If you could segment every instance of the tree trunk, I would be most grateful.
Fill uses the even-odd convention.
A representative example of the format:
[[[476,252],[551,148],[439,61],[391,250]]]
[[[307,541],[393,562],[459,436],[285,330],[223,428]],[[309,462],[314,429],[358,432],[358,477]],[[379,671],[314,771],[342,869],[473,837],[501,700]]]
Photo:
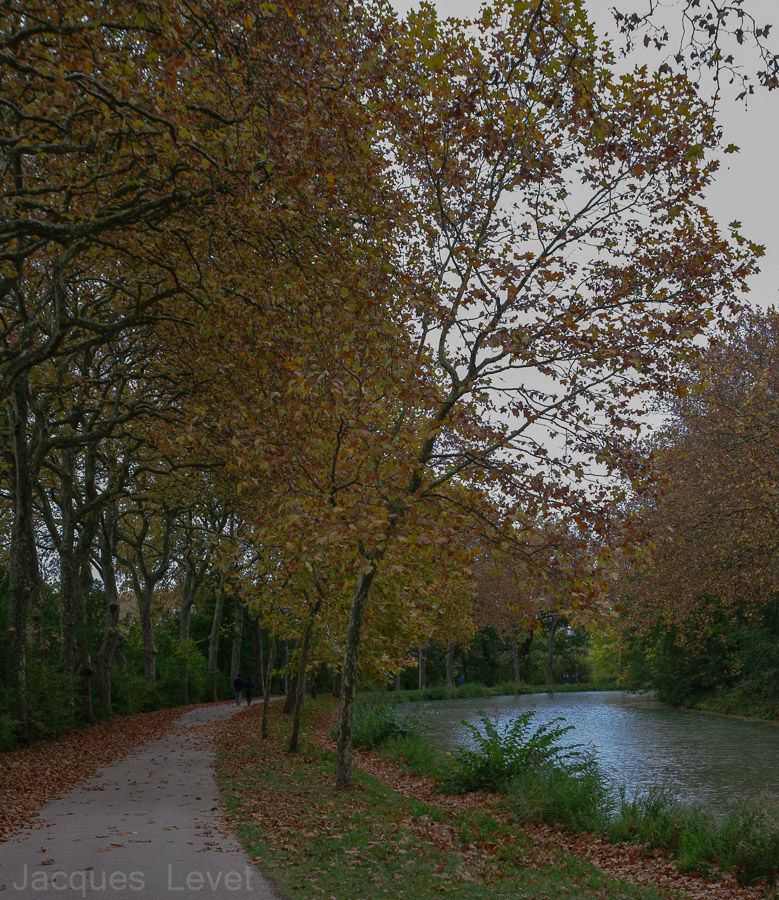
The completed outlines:
[[[286,696],[289,692],[290,662],[290,657],[288,640],[284,639],[284,662],[283,691]]]
[[[335,671],[333,681],[332,697],[336,698],[340,698],[341,694],[342,676],[341,669],[339,666]]]
[[[311,671],[308,686],[308,693],[312,700],[315,700],[317,696],[317,682],[319,667],[315,666]]]
[[[183,695],[182,699],[184,704],[189,704],[189,682],[190,678],[189,663],[189,646],[191,623],[191,616],[198,587],[192,566],[187,563],[182,594],[182,601],[180,613],[179,641],[184,654],[183,661]]]
[[[512,623],[510,631],[510,640],[512,655],[514,678],[514,683],[518,686],[521,682],[521,677],[519,655],[516,633],[516,627]]]
[[[251,620],[251,628],[254,659],[254,670],[253,679],[257,686],[260,693],[264,696],[265,692],[265,677],[263,659],[263,654],[262,633],[259,619],[255,618]]]
[[[80,568],[79,591],[81,599],[79,612],[80,616],[80,626],[78,639],[79,659],[79,668],[77,675],[80,683],[78,688],[82,698],[84,714],[88,722],[94,721],[94,716],[92,700],[92,678],[94,674],[94,670],[88,644],[88,601],[92,591],[93,579],[90,559],[88,554],[81,562]]]
[[[126,638],[124,634],[120,633],[117,640],[113,661],[118,670],[123,673],[126,673],[127,669],[127,662],[125,652]]]
[[[91,679],[94,672],[88,646],[87,604],[92,584],[90,557],[82,560],[74,548],[75,536],[68,528],[64,528],[60,548],[60,603],[62,638],[61,649],[62,667],[72,681],[81,704],[80,714],[88,721],[93,721],[91,694]]]
[[[261,734],[263,738],[268,738],[268,711],[270,698],[273,668],[276,652],[276,642],[273,634],[269,632],[269,645],[267,667],[264,682],[263,705],[261,728]]]
[[[48,526],[59,554],[60,574],[61,660],[63,670],[72,681],[76,694],[80,699],[79,715],[88,721],[94,720],[92,707],[91,682],[94,671],[89,651],[88,638],[87,606],[92,587],[91,557],[94,540],[97,535],[99,522],[95,504],[92,512],[85,515],[80,503],[77,482],[80,476],[78,459],[72,449],[66,448],[61,453],[59,492],[57,502],[60,509],[61,522],[48,521]],[[83,467],[84,503],[96,501],[94,455],[88,452]]]
[[[218,698],[218,687],[217,683],[218,675],[217,667],[218,659],[218,648],[225,598],[225,574],[220,572],[215,602],[211,631],[209,637],[207,673],[211,700],[215,702]]]
[[[134,591],[138,604],[142,638],[144,669],[144,676],[152,684],[156,683],[156,660],[157,650],[154,640],[153,615],[153,603],[155,586],[165,577],[170,565],[171,553],[171,536],[173,516],[169,510],[165,512],[164,536],[156,567],[149,567],[146,555],[148,550],[147,539],[151,524],[151,517],[141,504],[135,510],[141,517],[141,527],[138,533],[122,537],[122,541],[130,547],[132,552],[125,557],[118,553],[117,557],[130,571]]]
[[[152,684],[156,684],[156,660],[157,650],[154,640],[153,613],[153,587],[145,584],[138,599],[139,603],[139,615],[141,627],[143,653],[144,677]]]
[[[28,735],[26,664],[29,612],[42,604],[42,585],[38,561],[33,513],[33,487],[30,469],[30,455],[28,441],[27,381],[21,377],[14,387],[8,408],[12,426],[13,461],[10,486],[13,514],[9,552],[9,600],[6,639],[6,679],[13,711],[21,726],[21,734],[25,739]]]
[[[111,509],[104,516],[100,536],[101,559],[100,565],[106,604],[105,626],[102,642],[96,658],[96,677],[100,699],[110,713],[111,710],[111,688],[110,665],[116,654],[121,636],[119,625],[119,613],[120,607],[117,588],[114,562],[115,534],[114,518]]]
[[[236,598],[236,603],[234,617],[232,640],[231,660],[230,671],[230,682],[233,682],[240,670],[241,653],[245,610],[242,602]]]
[[[454,664],[454,659],[455,649],[454,642],[450,640],[448,644],[446,664],[446,671],[447,683],[450,689],[454,689],[455,685]]]
[[[367,600],[371,585],[376,573],[376,566],[374,565],[367,571],[361,570],[354,588],[346,640],[342,677],[341,695],[339,711],[336,773],[336,790],[352,790],[353,784],[352,733],[353,710],[356,691],[360,644]]]
[[[293,722],[288,747],[290,753],[298,751],[300,725],[305,689],[305,675],[311,635],[317,614],[322,601],[317,601],[312,610],[305,628],[301,644],[299,649],[300,655],[298,669],[296,676],[297,683],[295,693]]]
[[[286,715],[291,715],[294,709],[296,692],[299,680],[297,672],[294,672],[289,680],[287,694],[286,693],[283,709],[283,713]]]
[[[418,649],[418,690],[424,690],[426,683],[426,646],[421,644]]]
[[[546,667],[546,684],[549,685],[553,684],[553,667],[554,645],[556,633],[561,619],[555,616],[552,620],[549,633],[547,654]]]
[[[401,671],[399,670],[395,673],[394,680],[394,687],[395,691],[401,691]]]

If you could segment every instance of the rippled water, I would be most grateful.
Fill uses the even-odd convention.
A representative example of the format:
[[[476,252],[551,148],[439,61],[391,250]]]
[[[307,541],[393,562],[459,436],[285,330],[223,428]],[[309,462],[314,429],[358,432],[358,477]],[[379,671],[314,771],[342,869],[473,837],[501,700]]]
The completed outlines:
[[[666,708],[643,696],[618,691],[527,695],[407,704],[403,708],[420,719],[437,745],[452,750],[469,742],[470,732],[460,723],[464,720],[477,725],[482,711],[504,723],[516,712],[535,705],[538,724],[562,716],[574,729],[565,736],[564,743],[584,743],[592,746],[604,770],[619,783],[624,783],[629,793],[660,785],[674,789],[683,801],[701,801],[721,812],[744,798],[769,790],[779,796],[779,727],[768,723],[752,723]]]

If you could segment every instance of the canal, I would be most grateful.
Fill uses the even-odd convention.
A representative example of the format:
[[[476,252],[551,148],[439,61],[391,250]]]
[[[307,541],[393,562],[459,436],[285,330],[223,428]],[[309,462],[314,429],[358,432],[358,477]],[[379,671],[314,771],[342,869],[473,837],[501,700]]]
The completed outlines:
[[[770,723],[748,722],[668,708],[654,702],[650,697],[619,691],[607,692],[551,693],[404,704],[403,709],[419,719],[436,745],[453,751],[469,743],[470,733],[462,721],[478,724],[482,712],[504,724],[518,711],[536,707],[536,724],[560,717],[575,728],[565,736],[563,743],[582,743],[592,748],[606,774],[617,784],[624,784],[629,795],[660,785],[676,792],[680,800],[701,802],[721,813],[744,799],[769,791],[779,796],[779,727]]]

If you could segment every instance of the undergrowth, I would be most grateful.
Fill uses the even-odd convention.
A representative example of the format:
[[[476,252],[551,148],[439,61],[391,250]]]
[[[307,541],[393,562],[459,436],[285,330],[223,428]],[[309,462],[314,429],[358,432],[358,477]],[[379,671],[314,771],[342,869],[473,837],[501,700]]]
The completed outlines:
[[[411,772],[432,777],[443,790],[464,792],[482,790],[504,794],[517,824],[550,824],[570,831],[599,833],[613,842],[627,841],[652,846],[675,859],[683,870],[715,875],[717,871],[732,870],[743,884],[779,884],[779,798],[768,795],[746,802],[721,819],[703,806],[682,804],[671,792],[659,789],[631,796],[611,783],[590,751],[578,745],[565,745],[560,742],[571,729],[559,719],[533,727],[534,709],[529,709],[503,726],[483,715],[480,726],[470,725],[473,746],[448,754],[435,747],[414,727],[385,741],[380,752],[406,765]]]

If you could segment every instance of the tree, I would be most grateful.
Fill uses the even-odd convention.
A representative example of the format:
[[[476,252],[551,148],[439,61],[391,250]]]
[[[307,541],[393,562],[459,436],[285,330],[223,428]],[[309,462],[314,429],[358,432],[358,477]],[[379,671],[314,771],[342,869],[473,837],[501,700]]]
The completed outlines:
[[[736,293],[758,249],[724,240],[696,198],[714,173],[705,153],[717,144],[717,129],[690,85],[681,78],[639,72],[613,79],[580,8],[570,3],[551,10],[518,3],[498,3],[484,10],[471,34],[458,22],[439,23],[427,8],[409,16],[394,46],[402,59],[390,84],[390,135],[397,166],[406,176],[419,228],[408,250],[409,302],[417,311],[417,331],[438,368],[439,399],[418,434],[415,462],[406,468],[406,486],[385,502],[386,526],[367,556],[354,586],[345,656],[339,730],[337,786],[351,787],[350,726],[357,662],[367,601],[376,572],[409,507],[455,479],[492,477],[530,513],[545,506],[567,508],[582,522],[612,501],[603,490],[591,490],[586,506],[581,492],[564,487],[563,474],[582,480],[588,462],[611,469],[632,463],[617,434],[631,422],[626,401],[672,381],[676,361],[719,309],[737,305]],[[546,442],[562,437],[561,454],[549,453]],[[511,424],[498,424],[493,412],[503,412]],[[454,441],[455,423],[469,439]],[[382,458],[397,465],[397,456],[389,452]]]
[[[779,54],[770,48],[768,37],[773,25],[757,18],[759,5],[741,0],[721,4],[712,0],[681,0],[676,5],[679,10],[679,21],[675,17],[675,11],[661,10],[661,5],[652,0],[646,0],[626,8],[622,4],[612,12],[626,40],[626,49],[629,53],[639,36],[644,47],[651,47],[669,53],[661,66],[668,71],[673,64],[682,71],[699,79],[706,73],[710,75],[720,96],[724,81],[741,89],[737,99],[744,99],[754,91],[750,70],[756,75],[759,84],[770,91],[779,87]]]
[[[668,418],[648,448],[653,457],[658,480],[654,497],[636,504],[634,515],[641,515],[647,531],[646,556],[627,570],[621,587],[626,598],[625,628],[630,630],[630,644],[658,643],[656,654],[667,668],[672,657],[685,669],[685,684],[679,675],[677,688],[682,692],[728,683],[744,669],[737,657],[747,632],[771,629],[776,616],[776,558],[779,516],[775,487],[779,426],[777,367],[779,352],[779,322],[775,311],[744,313],[738,327],[707,349],[700,364],[688,373],[675,398],[667,403]]]

